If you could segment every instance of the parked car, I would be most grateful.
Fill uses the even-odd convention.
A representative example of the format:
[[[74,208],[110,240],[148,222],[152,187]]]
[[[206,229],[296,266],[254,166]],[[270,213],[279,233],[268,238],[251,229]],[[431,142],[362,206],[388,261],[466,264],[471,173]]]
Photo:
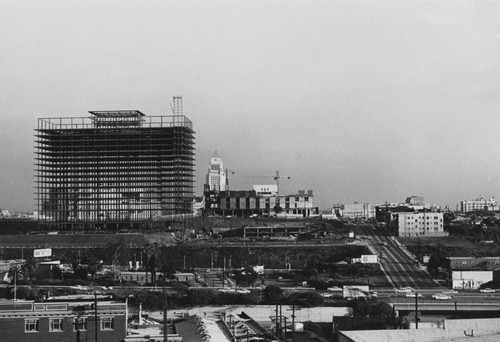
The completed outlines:
[[[451,289],[450,290],[446,290],[441,293],[445,294],[450,295],[458,294],[458,291]]]
[[[243,294],[250,294],[250,290],[246,289],[239,289],[235,291],[238,293]]]
[[[494,289],[488,288],[483,288],[485,289],[481,289],[480,292],[485,293],[494,293],[495,291]]]
[[[436,294],[432,295],[432,298],[438,300],[451,300],[452,298],[451,296],[441,293],[440,294]]]
[[[411,298],[416,298],[414,297],[421,298],[422,296],[422,295],[418,293],[408,293],[407,292],[406,297]]]

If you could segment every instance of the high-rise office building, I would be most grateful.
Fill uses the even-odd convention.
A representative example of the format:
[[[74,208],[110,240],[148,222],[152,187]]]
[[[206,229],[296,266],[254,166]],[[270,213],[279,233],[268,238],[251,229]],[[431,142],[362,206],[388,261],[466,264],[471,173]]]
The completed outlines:
[[[164,222],[188,215],[192,212],[194,177],[194,133],[191,121],[178,111],[182,106],[182,98],[174,98],[174,116],[147,116],[136,110],[114,111],[90,111],[90,117],[41,118],[36,131],[36,187],[37,207],[41,229],[66,230],[144,228],[164,226]]]
[[[218,155],[216,151],[210,161],[210,167],[207,174],[206,185],[208,185],[208,190],[213,191],[223,191],[227,190],[227,176],[223,166],[223,161]]]

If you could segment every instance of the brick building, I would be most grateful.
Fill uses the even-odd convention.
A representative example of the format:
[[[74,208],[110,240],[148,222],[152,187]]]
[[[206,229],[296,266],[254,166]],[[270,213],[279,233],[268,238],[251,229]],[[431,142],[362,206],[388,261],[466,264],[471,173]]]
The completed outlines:
[[[92,341],[96,339],[100,341],[118,342],[124,340],[126,335],[127,307],[125,303],[97,302],[97,311],[93,302],[51,302],[37,303],[29,301],[6,301],[0,303],[0,341],[59,342]]]

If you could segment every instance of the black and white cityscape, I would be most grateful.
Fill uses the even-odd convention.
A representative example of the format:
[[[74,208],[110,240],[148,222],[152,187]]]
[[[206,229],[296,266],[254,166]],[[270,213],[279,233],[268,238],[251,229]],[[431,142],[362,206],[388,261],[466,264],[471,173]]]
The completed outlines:
[[[470,1],[427,2],[423,1],[187,1],[5,1],[0,12],[1,75],[0,106],[0,341],[121,342],[393,342],[497,341],[500,335],[500,214],[497,139],[499,77],[499,3]]]

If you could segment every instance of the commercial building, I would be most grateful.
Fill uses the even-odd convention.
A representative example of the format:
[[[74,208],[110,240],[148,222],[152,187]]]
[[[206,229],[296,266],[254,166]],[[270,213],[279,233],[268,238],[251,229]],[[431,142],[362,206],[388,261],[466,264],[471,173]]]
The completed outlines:
[[[448,257],[450,264],[450,270],[493,270],[500,269],[500,256],[494,257]]]
[[[460,206],[461,212],[482,211],[497,211],[499,210],[499,206],[496,202],[496,201],[495,197],[491,197],[491,198],[487,200],[481,197],[478,198],[474,200],[465,200],[460,202]]]
[[[226,173],[223,166],[223,162],[221,158],[217,155],[216,151],[210,161],[210,167],[206,179],[206,183],[210,191],[223,191],[228,190],[228,181]]]
[[[206,205],[205,214],[212,215],[247,217],[252,215],[265,216],[279,216],[287,218],[300,218],[314,216],[319,214],[319,208],[313,205],[313,190],[304,191],[300,189],[296,195],[278,195],[272,196],[264,195],[260,195],[254,190],[246,191],[205,191],[205,201]],[[271,184],[268,188],[272,189]]]
[[[337,213],[340,217],[357,220],[358,219],[365,220],[375,218],[376,210],[376,206],[372,204],[366,203],[355,203],[353,204],[346,204],[338,205],[334,207],[332,212]]]
[[[62,342],[85,341],[92,341],[96,340],[103,341],[120,341],[125,340],[127,320],[127,307],[126,303],[106,302],[97,302],[96,306],[94,302],[51,302],[38,303],[27,301],[6,301],[0,303],[0,328],[1,334],[0,341],[28,341],[35,342],[58,341]]]
[[[405,204],[412,205],[424,205],[424,197],[412,195],[412,196],[406,198],[405,203]]]
[[[55,230],[113,230],[125,228],[139,229],[165,226],[164,222],[192,214],[194,171],[194,134],[191,121],[182,114],[182,98],[174,97],[174,116],[146,116],[138,110],[108,111],[90,111],[90,117],[39,118],[36,133],[36,187],[37,207],[40,229]]]

